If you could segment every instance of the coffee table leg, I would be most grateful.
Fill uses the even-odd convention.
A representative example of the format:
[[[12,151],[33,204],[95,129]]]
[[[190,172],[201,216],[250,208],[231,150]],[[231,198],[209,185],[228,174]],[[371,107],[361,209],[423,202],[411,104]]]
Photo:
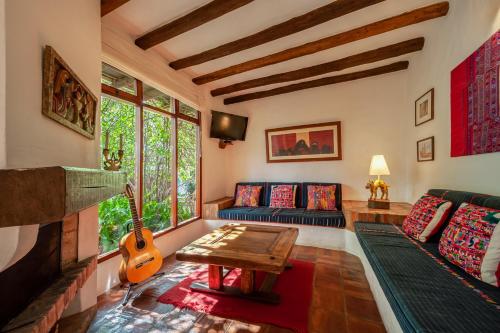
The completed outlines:
[[[249,294],[254,292],[255,278],[255,271],[253,270],[242,269],[241,272],[240,288],[242,293],[245,294]]]
[[[208,284],[210,289],[219,290],[221,290],[223,286],[223,268],[222,266],[214,265],[209,265],[208,270],[208,276],[209,284]]]

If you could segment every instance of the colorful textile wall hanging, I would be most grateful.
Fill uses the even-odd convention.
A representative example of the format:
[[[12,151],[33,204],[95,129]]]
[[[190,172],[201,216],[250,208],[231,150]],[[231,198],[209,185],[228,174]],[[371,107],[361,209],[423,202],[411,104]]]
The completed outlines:
[[[497,152],[500,151],[500,140],[499,81],[500,49],[500,31],[498,31],[470,56],[451,71],[451,157]]]

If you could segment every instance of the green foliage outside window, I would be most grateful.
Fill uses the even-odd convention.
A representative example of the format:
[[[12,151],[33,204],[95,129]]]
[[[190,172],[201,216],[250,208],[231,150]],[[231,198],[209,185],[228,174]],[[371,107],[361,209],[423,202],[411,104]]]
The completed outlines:
[[[119,148],[120,134],[123,134],[123,145],[124,155],[122,167],[122,171],[127,173],[128,181],[135,184],[135,133],[136,113],[135,106],[122,101],[103,96],[101,97],[101,152],[104,147],[106,139],[106,132],[109,131],[109,152],[117,154]],[[117,248],[120,238],[127,233],[126,224],[131,220],[131,216],[127,198],[123,196],[116,196],[99,204],[99,219],[100,253],[108,252]]]
[[[145,106],[144,110],[143,185],[143,222],[144,226],[155,232],[169,228],[172,224],[172,192],[174,137],[173,126],[176,119],[164,114],[150,110]],[[106,131],[110,131],[109,140],[109,149],[116,154],[119,148],[120,134],[123,134],[123,145],[124,155],[122,170],[127,173],[128,181],[137,186],[136,171],[136,125],[136,107],[126,102],[104,96],[102,96],[101,105],[101,123],[102,129],[101,144],[104,149]],[[178,118],[177,128],[178,154],[177,178],[178,222],[186,221],[196,215],[196,199],[198,156],[198,126]],[[127,224],[131,229],[131,215],[127,198],[123,196],[117,196],[99,204],[99,217],[100,253],[106,253],[117,248],[120,240],[127,232]],[[171,99],[157,97],[148,101],[155,106],[169,110],[171,106]]]
[[[189,122],[182,120],[178,120],[178,221],[184,221],[195,216],[196,212],[196,191],[197,169],[197,126]]]

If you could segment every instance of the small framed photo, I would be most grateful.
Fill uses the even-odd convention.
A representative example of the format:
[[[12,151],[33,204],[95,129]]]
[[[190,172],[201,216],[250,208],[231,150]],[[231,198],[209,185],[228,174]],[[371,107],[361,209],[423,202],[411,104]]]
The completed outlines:
[[[419,98],[415,102],[415,126],[418,126],[433,119],[434,117],[434,88],[432,88]]]
[[[434,136],[417,141],[417,160],[418,162],[429,161],[433,161],[434,159]]]

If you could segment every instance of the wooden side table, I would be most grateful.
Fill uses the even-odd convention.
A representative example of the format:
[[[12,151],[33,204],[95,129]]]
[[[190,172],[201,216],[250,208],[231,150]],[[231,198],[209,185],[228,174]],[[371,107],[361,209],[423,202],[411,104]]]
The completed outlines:
[[[203,217],[206,219],[218,219],[218,211],[227,208],[232,207],[234,204],[234,198],[232,197],[226,197],[218,199],[217,199],[203,204]]]
[[[358,221],[369,222],[377,222],[391,224],[401,225],[413,206],[410,203],[390,202],[390,209],[376,209],[368,208],[368,203],[365,201],[343,200],[342,204],[342,209],[345,216],[346,224],[346,228],[349,230],[354,231],[354,222]]]

